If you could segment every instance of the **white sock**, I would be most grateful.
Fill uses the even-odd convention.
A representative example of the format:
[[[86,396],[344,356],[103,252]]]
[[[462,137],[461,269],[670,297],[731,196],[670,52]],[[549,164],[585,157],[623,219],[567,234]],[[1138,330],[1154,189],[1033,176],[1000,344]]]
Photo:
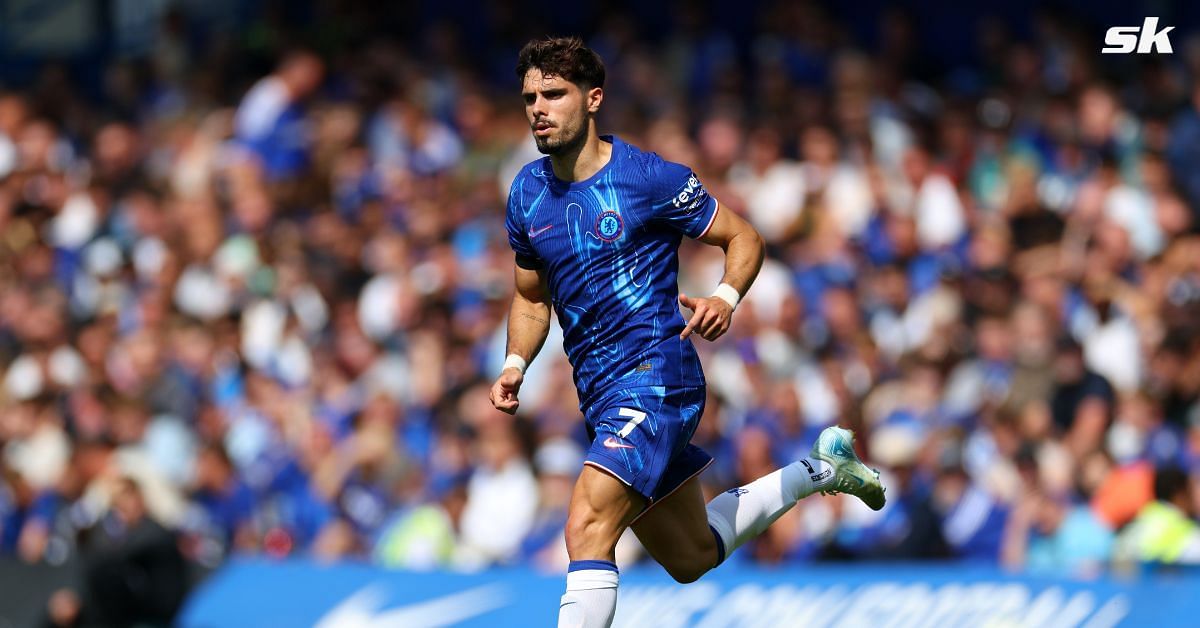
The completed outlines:
[[[568,569],[566,593],[561,597],[557,628],[610,628],[615,612],[619,576],[616,565],[608,561],[593,560],[571,561]]]
[[[707,504],[708,520],[710,527],[719,541],[719,562],[747,541],[759,535],[799,500],[821,490],[833,481],[833,467],[826,462],[815,459],[801,459],[743,486],[727,491],[717,496]]]

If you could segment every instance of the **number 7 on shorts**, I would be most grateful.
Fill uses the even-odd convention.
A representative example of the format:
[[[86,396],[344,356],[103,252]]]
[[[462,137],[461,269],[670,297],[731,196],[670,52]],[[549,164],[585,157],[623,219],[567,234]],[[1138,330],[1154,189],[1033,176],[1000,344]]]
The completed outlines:
[[[630,419],[618,433],[618,437],[626,438],[638,425],[644,421],[647,416],[645,412],[629,408],[620,408],[618,414],[620,417],[630,417]]]

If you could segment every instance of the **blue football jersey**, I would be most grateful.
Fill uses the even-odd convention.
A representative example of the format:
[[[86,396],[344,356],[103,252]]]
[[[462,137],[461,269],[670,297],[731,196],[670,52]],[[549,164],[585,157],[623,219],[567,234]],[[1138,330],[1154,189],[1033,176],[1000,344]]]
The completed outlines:
[[[657,154],[642,151],[612,136],[601,136],[613,145],[610,161],[588,180],[567,183],[554,176],[549,157],[527,164],[514,180],[508,199],[506,225],[510,244],[520,267],[545,271],[553,305],[564,333],[564,346],[573,369],[582,411],[614,390],[642,386],[702,386],[704,382],[700,361],[690,339],[678,338],[685,324],[677,302],[678,247],[682,237],[700,238],[712,225],[718,206],[689,167],[663,160]]]

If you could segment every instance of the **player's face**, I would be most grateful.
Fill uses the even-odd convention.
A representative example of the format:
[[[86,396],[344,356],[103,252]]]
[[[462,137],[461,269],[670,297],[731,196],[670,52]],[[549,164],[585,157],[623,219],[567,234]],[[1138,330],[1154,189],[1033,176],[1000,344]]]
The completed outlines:
[[[579,86],[556,75],[544,75],[540,70],[532,69],[525,74],[522,91],[527,118],[539,151],[549,155],[565,153],[586,141],[589,116],[597,110],[602,96],[601,88],[592,88],[585,93]]]

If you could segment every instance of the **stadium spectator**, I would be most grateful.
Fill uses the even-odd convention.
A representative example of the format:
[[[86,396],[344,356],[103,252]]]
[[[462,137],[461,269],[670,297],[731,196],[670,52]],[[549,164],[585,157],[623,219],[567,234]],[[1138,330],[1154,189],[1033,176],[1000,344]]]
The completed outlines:
[[[310,165],[310,152],[313,142],[311,125],[303,108],[303,101],[319,87],[324,70],[323,62],[313,52],[297,51],[284,56],[276,72],[258,82],[248,91],[238,108],[234,121],[234,135],[240,146],[257,160],[256,165],[266,180],[273,181],[293,178],[303,173]]]
[[[372,554],[374,562],[385,567],[425,570],[436,568],[455,568],[460,540],[461,517],[467,496],[466,483],[469,478],[464,475],[458,478],[450,478],[430,488],[435,500],[400,512],[395,518],[384,525]]]
[[[81,542],[84,560],[84,579],[77,612],[80,625],[166,625],[182,604],[188,577],[175,535],[149,516],[137,483],[128,478],[118,478],[109,511],[91,527],[82,531]],[[52,600],[51,616],[71,615],[70,611],[53,607],[72,605]]]
[[[1200,527],[1192,517],[1194,502],[1192,481],[1180,468],[1166,467],[1157,471],[1154,478],[1154,500],[1142,508],[1134,519],[1118,536],[1114,560],[1132,562],[1174,564],[1200,564]]]
[[[1113,535],[1107,525],[1100,521],[1086,504],[1072,504],[1061,498],[1039,491],[1023,497],[1014,510],[1008,523],[1002,550],[1002,564],[1013,569],[1025,569],[1032,573],[1084,576],[1097,574],[1103,570],[1112,553]]]

